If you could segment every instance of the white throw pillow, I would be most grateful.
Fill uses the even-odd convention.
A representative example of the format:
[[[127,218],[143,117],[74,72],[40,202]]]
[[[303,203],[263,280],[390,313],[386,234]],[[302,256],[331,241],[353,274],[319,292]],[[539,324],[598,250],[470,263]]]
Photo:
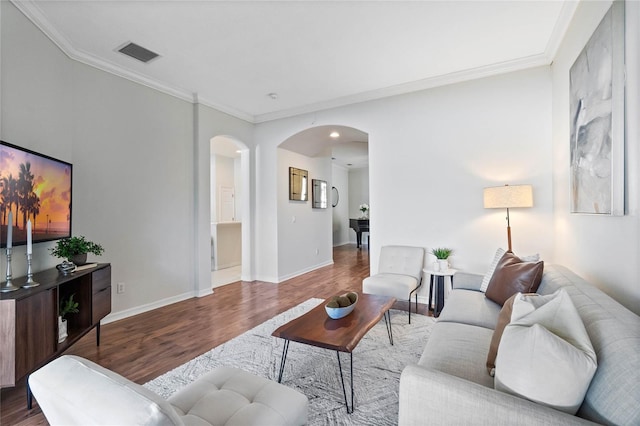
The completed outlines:
[[[514,299],[511,323],[506,326],[501,339],[496,359],[494,387],[498,390],[523,397],[530,400],[574,415],[581,405],[597,367],[596,355],[582,321],[568,294],[563,288],[550,295],[519,295]]]
[[[484,276],[481,284],[480,289],[482,292],[486,292],[487,289],[492,276],[498,263],[503,256],[507,252],[503,248],[498,248],[491,263],[487,272]],[[517,256],[524,262],[539,262],[539,254],[535,253],[537,254],[526,256]]]
[[[487,272],[484,276],[481,284],[480,289],[482,292],[486,292],[489,283],[497,265],[500,260],[506,252],[503,248],[498,248],[491,263]]]
[[[524,256],[517,256],[524,262],[538,262],[540,258],[539,253],[536,253],[536,254]]]

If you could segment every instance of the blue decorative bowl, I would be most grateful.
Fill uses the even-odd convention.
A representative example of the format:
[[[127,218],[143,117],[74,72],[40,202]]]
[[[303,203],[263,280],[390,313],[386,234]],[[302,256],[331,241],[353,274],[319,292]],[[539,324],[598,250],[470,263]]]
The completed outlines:
[[[332,319],[339,319],[344,317],[350,314],[354,309],[357,303],[358,299],[357,292],[356,295],[356,299],[351,305],[344,307],[332,308],[325,305],[325,309],[328,315]]]

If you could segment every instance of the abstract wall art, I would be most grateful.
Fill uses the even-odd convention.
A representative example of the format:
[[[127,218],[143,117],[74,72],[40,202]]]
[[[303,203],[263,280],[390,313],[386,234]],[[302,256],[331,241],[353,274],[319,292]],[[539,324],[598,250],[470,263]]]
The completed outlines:
[[[615,1],[575,61],[570,70],[570,110],[571,130],[570,149],[571,213],[579,213],[624,216],[624,1]]]

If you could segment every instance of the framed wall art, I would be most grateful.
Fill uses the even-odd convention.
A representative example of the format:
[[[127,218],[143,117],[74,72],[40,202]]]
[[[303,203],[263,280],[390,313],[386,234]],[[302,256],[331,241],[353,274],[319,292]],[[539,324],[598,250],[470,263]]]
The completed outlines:
[[[293,167],[289,167],[289,200],[298,201],[308,201],[308,172],[309,171]]]
[[[570,69],[570,108],[571,130],[570,149],[571,213],[577,213],[620,216],[624,214],[624,152],[625,148],[624,121],[624,1],[615,1],[596,29]]]
[[[316,179],[312,179],[312,208],[317,208],[326,209],[328,206],[328,199],[327,182],[323,180]]]

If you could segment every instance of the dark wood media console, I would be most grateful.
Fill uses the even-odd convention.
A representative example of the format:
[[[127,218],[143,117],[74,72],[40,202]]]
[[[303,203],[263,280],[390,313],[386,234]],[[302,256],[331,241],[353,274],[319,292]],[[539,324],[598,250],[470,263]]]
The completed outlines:
[[[111,312],[111,264],[99,264],[95,267],[75,272],[65,276],[54,268],[34,274],[33,279],[41,285],[28,289],[22,289],[9,293],[0,293],[0,387],[12,387],[22,378],[61,354],[70,346],[95,327],[97,331],[97,345],[100,345],[100,320]],[[68,315],[68,337],[62,342],[58,344],[58,314],[60,301],[73,294],[75,301],[79,303],[79,313]],[[26,277],[13,279],[14,285],[20,286],[26,282]]]

